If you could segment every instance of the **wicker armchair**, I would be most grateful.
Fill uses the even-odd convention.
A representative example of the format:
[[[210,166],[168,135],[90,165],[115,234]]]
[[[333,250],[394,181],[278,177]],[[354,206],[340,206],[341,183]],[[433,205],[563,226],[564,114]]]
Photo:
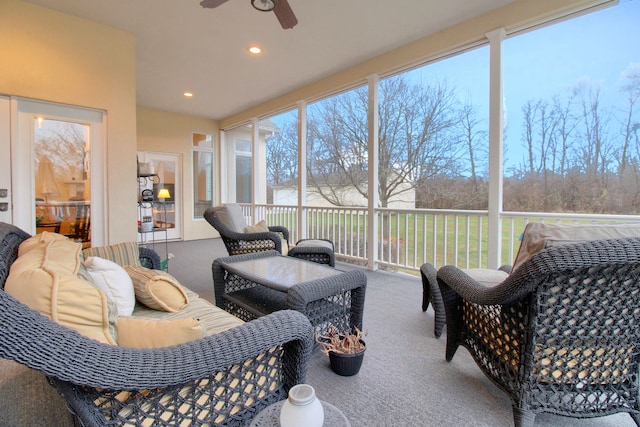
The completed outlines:
[[[422,309],[423,313],[427,311],[429,304],[431,304],[434,311],[435,318],[434,327],[434,334],[436,338],[440,337],[443,331],[446,321],[443,301],[437,281],[437,272],[436,267],[429,263],[426,263],[421,266],[420,270],[423,288]]]
[[[220,207],[212,208],[207,209],[204,213],[204,217],[208,223],[214,227],[219,232],[227,250],[230,255],[235,255],[275,250],[282,253],[282,240],[289,242],[289,232],[286,227],[278,226],[269,226],[269,232],[247,233],[237,231],[229,226],[227,218],[220,215],[224,212]],[[239,223],[244,225],[244,218],[241,209],[239,205],[227,205],[226,208],[232,210],[230,217]]]
[[[498,285],[492,287],[481,284],[451,265],[438,269],[437,278],[445,307],[447,331],[446,360],[451,361],[459,345],[467,348],[483,372],[511,397],[515,426],[533,426],[536,413],[544,412],[580,418],[603,416],[619,412],[628,412],[636,424],[640,425],[639,383],[638,369],[640,338],[640,237],[583,242],[551,247],[535,254]]]
[[[430,303],[434,312],[434,334],[436,338],[440,338],[445,327],[446,321],[445,309],[437,279],[437,269],[431,263],[426,263],[421,266],[420,271],[423,288],[422,309],[423,313],[427,310]],[[474,274],[480,272],[481,276],[491,276],[490,281],[493,283],[500,283],[511,270],[511,266],[505,265],[497,269],[492,271],[485,269],[462,270],[472,275],[477,279],[481,279]],[[488,279],[484,277],[482,279]]]
[[[521,237],[521,244],[513,265],[503,265],[496,269],[473,268],[462,270],[478,282],[489,286],[493,286],[503,281],[507,275],[520,266],[530,255],[543,248],[573,242],[632,237],[640,237],[640,224],[635,223],[615,224],[549,224],[532,222],[527,224]],[[440,338],[446,322],[445,310],[439,286],[437,280],[437,270],[431,263],[424,263],[420,269],[423,287],[422,310],[426,312],[430,303],[435,313],[434,332],[435,337]]]
[[[203,215],[207,222],[218,231],[224,243],[229,255],[236,255],[268,251],[273,250],[301,259],[335,267],[335,254],[333,242],[326,239],[302,239],[294,245],[289,244],[289,230],[283,226],[268,226],[269,231],[250,233],[244,231],[246,224],[241,207],[236,204],[227,204],[223,206],[208,208]]]
[[[277,312],[223,332],[181,345],[152,349],[138,349],[102,344],[54,322],[27,307],[0,289],[0,357],[10,359],[43,373],[64,399],[69,410],[82,426],[121,425],[137,426],[216,425],[244,426],[261,410],[270,404],[285,398],[290,387],[304,381],[314,342],[313,329],[303,314],[291,310]],[[16,258],[19,244],[30,236],[17,228],[0,222],[0,284],[3,289],[11,265]],[[145,259],[153,261],[146,253]]]

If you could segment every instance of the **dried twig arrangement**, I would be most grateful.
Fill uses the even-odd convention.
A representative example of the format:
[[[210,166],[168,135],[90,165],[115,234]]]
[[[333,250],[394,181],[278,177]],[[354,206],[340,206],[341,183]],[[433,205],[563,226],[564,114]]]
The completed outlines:
[[[366,332],[364,333],[356,327],[354,333],[349,332],[345,333],[338,333],[336,328],[333,325],[329,330],[326,335],[320,336],[316,340],[321,347],[321,351],[327,355],[331,352],[341,354],[351,354],[359,352],[365,349],[365,346],[361,340],[363,336],[366,336]]]

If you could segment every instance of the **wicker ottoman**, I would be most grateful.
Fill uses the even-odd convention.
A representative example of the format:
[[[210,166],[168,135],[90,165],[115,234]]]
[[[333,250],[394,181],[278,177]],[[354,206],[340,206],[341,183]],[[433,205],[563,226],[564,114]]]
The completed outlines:
[[[335,256],[334,245],[331,240],[323,239],[302,239],[297,242],[295,246],[289,249],[288,255],[292,257],[309,261],[321,264],[326,264],[332,267],[335,267]]]

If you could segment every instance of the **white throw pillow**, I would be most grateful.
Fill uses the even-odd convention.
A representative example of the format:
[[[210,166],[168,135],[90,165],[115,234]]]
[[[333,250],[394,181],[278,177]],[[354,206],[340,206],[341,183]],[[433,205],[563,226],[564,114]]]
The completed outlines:
[[[124,269],[115,262],[98,257],[89,257],[83,263],[96,286],[104,292],[110,300],[114,301],[117,307],[119,316],[131,316],[135,305],[135,295],[132,280]]]

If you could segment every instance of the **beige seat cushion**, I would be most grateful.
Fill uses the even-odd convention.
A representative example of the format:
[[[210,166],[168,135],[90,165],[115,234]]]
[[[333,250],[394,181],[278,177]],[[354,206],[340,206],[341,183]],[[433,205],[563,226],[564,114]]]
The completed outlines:
[[[117,341],[115,320],[117,315],[104,293],[92,284],[77,276],[80,263],[81,244],[69,240],[64,236],[46,232],[30,238],[21,244],[18,258],[12,265],[5,287],[6,292],[36,311],[62,325],[104,343],[115,345]]]
[[[471,269],[463,269],[461,270],[471,277],[479,283],[488,288],[492,287],[500,283],[508,277],[508,273],[504,271],[500,270],[489,269],[479,268],[475,268]]]
[[[332,242],[330,241],[318,239],[306,239],[298,242],[298,243],[294,246],[299,248],[304,247],[319,247],[334,250],[334,246]]]
[[[557,245],[574,243],[580,241],[611,239],[629,237],[640,237],[640,223],[606,225],[602,224],[555,224],[533,223],[533,222],[526,225],[522,241],[513,265],[512,271],[514,271],[533,255],[545,248]]]
[[[231,314],[216,306],[204,299],[199,297],[198,294],[187,288],[183,288],[189,300],[189,304],[180,311],[171,313],[155,310],[147,307],[141,304],[136,305],[133,315],[134,317],[155,320],[169,320],[193,318],[198,320],[207,335],[213,335],[243,324],[244,322]]]

